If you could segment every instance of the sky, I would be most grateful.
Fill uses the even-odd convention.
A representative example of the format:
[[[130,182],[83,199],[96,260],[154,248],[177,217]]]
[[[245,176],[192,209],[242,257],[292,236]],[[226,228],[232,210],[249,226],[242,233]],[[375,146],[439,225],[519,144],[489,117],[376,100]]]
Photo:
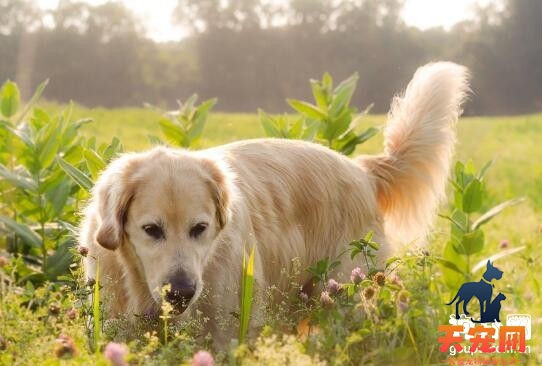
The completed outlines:
[[[476,4],[486,5],[492,0],[406,0],[402,16],[406,23],[424,30],[429,28],[441,26],[447,29],[451,28],[456,23],[473,17]],[[181,39],[188,33],[179,26],[175,26],[171,23],[170,15],[178,0],[139,0],[135,1],[121,0],[124,4],[132,10],[136,16],[142,20],[147,30],[148,36],[158,42],[175,41]],[[39,5],[43,8],[55,8],[58,4],[59,0],[36,0]],[[88,3],[99,4],[106,2],[106,0],[86,0]]]

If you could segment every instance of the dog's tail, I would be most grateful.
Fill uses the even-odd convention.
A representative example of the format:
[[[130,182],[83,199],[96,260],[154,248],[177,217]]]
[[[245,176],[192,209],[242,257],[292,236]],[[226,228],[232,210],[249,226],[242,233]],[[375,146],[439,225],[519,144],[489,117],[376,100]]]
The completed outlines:
[[[448,303],[445,305],[450,305],[455,302],[455,301],[459,296],[459,291],[454,298]]]
[[[384,217],[386,234],[393,240],[406,244],[425,237],[430,228],[437,207],[445,192],[445,186],[449,171],[455,142],[455,123],[462,112],[461,105],[469,91],[468,80],[468,72],[465,67],[449,62],[438,62],[423,66],[416,71],[403,96],[394,98],[388,117],[387,125],[384,132],[385,144],[384,154],[371,157],[363,156],[358,158],[359,163],[369,169],[376,180],[379,208]]]

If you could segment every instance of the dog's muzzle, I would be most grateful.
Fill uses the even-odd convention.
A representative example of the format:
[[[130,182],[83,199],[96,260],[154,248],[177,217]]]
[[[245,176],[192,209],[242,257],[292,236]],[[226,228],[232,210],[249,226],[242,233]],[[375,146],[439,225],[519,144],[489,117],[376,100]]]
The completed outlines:
[[[185,310],[188,305],[190,301],[194,296],[196,292],[196,285],[195,281],[191,280],[184,272],[178,272],[171,276],[167,284],[171,284],[171,289],[166,292],[165,300],[171,304],[175,309],[181,312]]]

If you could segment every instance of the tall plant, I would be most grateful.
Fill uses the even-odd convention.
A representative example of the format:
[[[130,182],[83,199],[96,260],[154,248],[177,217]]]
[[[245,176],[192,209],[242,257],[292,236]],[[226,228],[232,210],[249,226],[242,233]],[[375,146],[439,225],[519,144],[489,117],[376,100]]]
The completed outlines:
[[[368,140],[378,132],[377,128],[371,127],[358,134],[356,129],[364,114],[368,113],[371,107],[366,108],[359,116],[356,107],[349,106],[358,81],[357,72],[340,83],[337,87],[333,88],[333,78],[326,72],[321,81],[315,80],[310,81],[315,104],[295,99],[287,99],[288,104],[299,114],[291,122],[287,116],[273,117],[261,110],[259,111],[261,123],[267,136],[280,138],[301,139],[318,142],[346,155],[352,154],[358,145]]]

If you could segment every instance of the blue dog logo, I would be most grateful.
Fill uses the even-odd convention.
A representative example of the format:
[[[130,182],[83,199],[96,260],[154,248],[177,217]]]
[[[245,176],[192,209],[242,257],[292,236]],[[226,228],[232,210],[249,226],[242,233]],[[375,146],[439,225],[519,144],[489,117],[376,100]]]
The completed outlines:
[[[490,284],[493,279],[498,280],[502,278],[503,272],[497,268],[488,260],[484,274],[479,282],[469,282],[462,284],[456,295],[451,302],[445,305],[450,305],[456,301],[456,319],[460,319],[459,310],[459,304],[463,301],[463,311],[465,315],[469,315],[467,309],[467,305],[474,296],[479,300],[480,306],[480,321],[472,320],[473,322],[480,323],[499,321],[500,322],[499,314],[501,307],[501,303],[506,297],[501,293],[498,294],[495,299],[491,302],[492,292],[494,285]]]

